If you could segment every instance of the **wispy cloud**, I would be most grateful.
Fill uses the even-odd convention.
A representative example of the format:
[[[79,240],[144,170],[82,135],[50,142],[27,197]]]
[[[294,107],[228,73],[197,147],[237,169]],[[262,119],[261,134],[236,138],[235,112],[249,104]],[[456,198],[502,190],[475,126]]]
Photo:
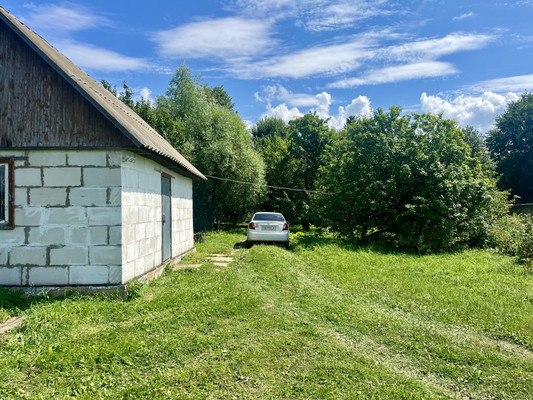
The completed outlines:
[[[510,91],[514,92],[533,91],[533,74],[528,75],[524,75],[507,77],[482,81],[472,85],[467,88],[469,91],[476,92],[492,91],[501,93]]]
[[[433,61],[429,61],[383,68],[371,71],[361,77],[355,78],[350,78],[339,80],[328,85],[331,88],[350,88],[365,85],[372,85],[409,80],[444,76],[457,73],[457,69],[449,63]]]
[[[326,1],[305,2],[309,9],[309,11],[300,14],[300,21],[304,28],[310,31],[320,31],[340,29],[353,26],[357,22],[379,16],[390,15],[393,11],[384,7],[390,2],[386,0],[368,1],[345,1]]]
[[[157,43],[160,53],[165,56],[172,57],[205,58],[212,59],[240,59],[259,54],[272,49],[277,42],[271,38],[271,24],[265,20],[246,19],[237,17],[228,17],[230,18],[213,19],[195,22],[168,30],[159,31],[152,35],[153,41]]]
[[[252,62],[246,65],[236,64],[231,66],[230,70],[240,77],[251,79],[273,77],[302,78],[320,74],[334,75],[351,71],[359,67],[361,60],[365,59],[369,57],[368,48],[369,43],[357,41],[350,43],[327,46],[320,46],[299,51],[289,54],[272,57],[264,61]]]
[[[73,41],[61,41],[54,44],[60,51],[77,65],[83,69],[100,71],[101,72],[139,71],[146,70],[153,70],[154,66],[149,63],[146,59],[126,56],[116,52],[103,48],[84,43],[80,43]]]
[[[492,41],[496,39],[497,35],[481,34],[471,34],[458,32],[447,35],[441,38],[421,39],[400,45],[395,45],[383,48],[381,52],[383,57],[398,60],[433,59],[458,52],[479,49],[484,47]]]
[[[471,11],[469,11],[453,18],[454,21],[458,21],[470,18],[475,16],[475,14]]]
[[[66,56],[83,69],[102,72],[143,71],[149,70],[159,72],[166,72],[166,70],[150,62],[145,58],[128,56],[115,51],[88,43],[81,42],[74,39],[75,31],[89,31],[113,26],[112,22],[105,16],[97,14],[87,7],[67,2],[63,2],[59,4],[50,3],[42,4],[27,3],[23,7],[27,12],[19,18],[33,30],[45,36],[47,40]]]
[[[29,12],[29,14],[21,18],[24,23],[34,30],[42,32],[45,31],[60,31],[64,32],[77,31],[102,27],[111,25],[110,20],[103,16],[93,13],[89,8],[79,5],[68,3],[60,4],[40,4],[38,5],[31,3],[23,5]]]
[[[482,48],[496,38],[492,35],[482,34],[468,34],[454,33],[441,38],[421,39],[394,45],[382,45],[393,40],[405,39],[392,33],[380,34],[369,33],[356,36],[344,43],[318,46],[282,55],[274,55],[264,60],[250,62],[245,64],[237,63],[228,65],[227,70],[236,76],[246,79],[274,78],[279,77],[296,79],[314,76],[339,76],[359,69],[364,65],[370,71],[363,75],[339,80],[329,85],[329,87],[351,87],[363,84],[376,84],[418,78],[444,76],[457,73],[457,68],[449,63],[437,61],[439,57],[458,52]]]
[[[242,15],[265,18],[272,20],[281,20],[292,19],[296,25],[310,31],[320,31],[341,29],[352,26],[357,22],[377,16],[386,15],[396,12],[395,8],[397,3],[389,0],[274,0],[229,0],[227,4],[229,9]]]

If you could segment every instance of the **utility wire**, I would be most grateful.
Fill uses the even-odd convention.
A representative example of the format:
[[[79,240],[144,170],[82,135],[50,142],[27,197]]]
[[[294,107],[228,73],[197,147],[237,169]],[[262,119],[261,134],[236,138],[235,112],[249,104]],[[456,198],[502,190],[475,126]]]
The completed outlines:
[[[222,178],[205,174],[203,175],[209,178],[223,181],[227,181],[237,183],[269,188],[270,189],[284,190],[288,191],[301,192],[319,194],[332,195],[335,193],[317,191],[315,190],[310,190],[284,187],[261,184],[230,179],[226,178]],[[532,206],[533,203],[524,203],[522,204],[513,204],[510,206]]]
[[[288,191],[301,192],[319,194],[332,195],[335,193],[317,191],[315,190],[309,190],[296,188],[292,188],[276,186],[261,184],[230,179],[226,178],[222,178],[205,174],[203,175],[209,178],[223,181],[227,181],[237,183],[269,188],[270,189],[284,190]],[[532,206],[533,203],[525,203],[523,204],[513,204],[510,206]]]
[[[230,179],[226,178],[222,178],[214,176],[203,174],[207,177],[213,179],[238,183],[256,186],[269,188],[270,189],[274,189],[290,191],[310,193],[321,194],[332,195],[333,193],[322,192],[320,191],[303,189],[283,187],[261,184]]]

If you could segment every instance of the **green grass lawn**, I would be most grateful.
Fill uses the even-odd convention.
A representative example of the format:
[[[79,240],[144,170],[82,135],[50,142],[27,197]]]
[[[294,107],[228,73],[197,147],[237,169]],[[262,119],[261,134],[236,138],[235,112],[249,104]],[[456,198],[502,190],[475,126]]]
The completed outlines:
[[[158,399],[280,399],[424,398],[533,399],[533,277],[510,258],[486,250],[423,256],[354,245],[331,237],[301,236],[287,250],[277,246],[259,245],[236,252],[235,261],[225,268],[207,263],[200,268],[169,271],[149,285],[135,287],[129,299],[92,297],[43,300],[16,308],[16,300],[7,300],[1,313],[27,315],[22,325],[0,338],[0,399],[26,399]],[[181,263],[203,262],[211,253],[228,254],[244,237],[243,233],[215,233],[196,246],[199,250]]]

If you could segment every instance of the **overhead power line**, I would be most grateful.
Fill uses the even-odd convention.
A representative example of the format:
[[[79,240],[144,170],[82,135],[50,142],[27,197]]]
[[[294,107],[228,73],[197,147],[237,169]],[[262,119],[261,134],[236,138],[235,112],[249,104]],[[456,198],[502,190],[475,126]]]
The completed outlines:
[[[265,187],[271,189],[284,190],[289,191],[300,192],[311,193],[331,195],[334,193],[320,192],[322,191],[311,190],[296,188],[292,188],[276,186],[269,185],[250,182],[241,181],[232,179],[218,177],[204,174],[204,176],[209,178],[223,181],[227,181],[236,183],[249,185],[261,187]]]

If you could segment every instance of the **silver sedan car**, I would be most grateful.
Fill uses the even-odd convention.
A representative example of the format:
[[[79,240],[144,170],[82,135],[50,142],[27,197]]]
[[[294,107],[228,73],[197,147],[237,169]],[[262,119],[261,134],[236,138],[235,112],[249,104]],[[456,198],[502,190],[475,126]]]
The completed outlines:
[[[247,230],[247,244],[249,247],[255,242],[281,242],[287,249],[289,246],[289,225],[281,213],[269,212],[259,212],[254,214],[252,220],[248,223]]]

